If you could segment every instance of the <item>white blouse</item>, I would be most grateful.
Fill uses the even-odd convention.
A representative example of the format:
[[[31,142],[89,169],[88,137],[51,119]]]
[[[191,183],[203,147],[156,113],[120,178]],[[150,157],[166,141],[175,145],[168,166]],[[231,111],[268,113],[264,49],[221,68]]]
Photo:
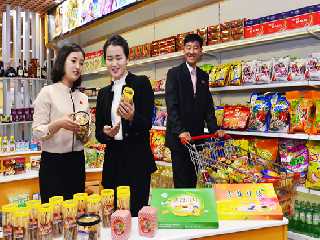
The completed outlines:
[[[34,103],[34,112],[32,128],[33,130],[33,138],[41,141],[42,145],[42,150],[52,153],[65,153],[73,151],[79,151],[83,150],[83,144],[78,140],[73,132],[62,128],[54,134],[50,135],[48,127],[51,122],[64,117],[75,112],[82,111],[89,112],[89,108],[88,97],[84,94],[77,90],[72,92],[70,88],[62,83],[60,82],[42,88]],[[74,101],[75,111],[73,111],[73,103]]]

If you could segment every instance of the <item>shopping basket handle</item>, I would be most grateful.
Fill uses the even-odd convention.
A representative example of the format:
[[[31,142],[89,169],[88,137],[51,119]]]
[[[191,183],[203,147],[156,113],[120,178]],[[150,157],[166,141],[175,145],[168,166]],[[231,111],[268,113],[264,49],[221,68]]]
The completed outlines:
[[[217,133],[213,133],[215,134],[210,134],[195,136],[191,137],[191,140],[194,141],[206,139],[215,138],[220,138]],[[230,139],[231,137],[230,135],[226,134],[222,137],[223,139]]]

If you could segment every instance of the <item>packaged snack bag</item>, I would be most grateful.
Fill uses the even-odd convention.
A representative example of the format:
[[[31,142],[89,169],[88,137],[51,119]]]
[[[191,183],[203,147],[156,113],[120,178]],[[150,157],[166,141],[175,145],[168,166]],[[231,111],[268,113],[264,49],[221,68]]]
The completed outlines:
[[[255,84],[256,82],[256,77],[257,65],[257,61],[255,60],[251,61],[248,61],[243,63],[242,66],[242,72],[243,84]]]
[[[254,153],[252,157],[252,159],[253,159],[264,165],[268,167],[272,167],[272,162],[275,162],[277,158],[278,150],[278,140],[277,138],[267,139],[258,139],[258,138],[253,140],[253,151],[250,151]]]
[[[283,58],[273,59],[273,74],[272,80],[275,81],[286,81],[288,80],[289,68],[290,59],[289,57],[285,57]]]
[[[314,81],[319,81],[320,79],[320,56],[316,56],[308,58],[307,63],[307,72],[306,74],[308,79]]]
[[[266,61],[257,61],[257,65],[256,82],[258,84],[264,84],[269,83],[273,80],[271,79],[272,75],[272,70],[273,62],[272,60],[268,60]]]
[[[296,59],[292,61],[291,60],[289,67],[289,72],[288,81],[301,81],[306,80],[306,59]]]
[[[287,133],[289,130],[289,115],[290,117],[289,110],[289,104],[284,94],[279,93],[275,93],[271,98],[270,122],[269,127],[269,131],[278,132],[283,132]]]
[[[265,95],[253,93],[251,97],[250,104],[251,106],[250,111],[250,115],[248,125],[248,130],[259,131],[267,131],[268,129],[268,121],[270,108],[270,104],[269,97]]]
[[[151,148],[155,161],[159,161],[163,159],[164,155],[165,143],[165,131],[159,130],[151,130],[150,133],[150,144]]]
[[[309,156],[308,152],[308,148],[306,146],[306,142],[302,140],[282,139],[284,140],[280,140],[279,145],[279,149],[280,161],[283,166],[295,173],[299,173],[300,175],[300,182],[303,183],[307,172]]]
[[[218,127],[222,127],[224,114],[224,107],[222,106],[215,106],[215,115],[217,122]]]
[[[212,83],[211,86],[214,87],[220,87],[225,86],[225,85],[227,82],[230,66],[229,64],[221,64],[223,65],[216,66],[212,68],[210,75],[210,82]]]
[[[232,64],[231,63],[230,68],[228,81],[228,85],[233,86],[240,86],[241,84],[242,75],[242,71],[241,66],[242,68],[241,62],[237,62]]]
[[[225,106],[224,109],[224,115],[223,124],[223,128],[228,129],[245,129],[246,127],[250,112],[250,111],[249,107],[245,106]]]
[[[207,73],[208,74],[210,74],[211,70],[212,70],[213,66],[212,64],[204,64],[200,66],[200,69]]]
[[[310,140],[307,144],[307,145],[309,152],[309,164],[307,176],[306,185],[307,188],[310,188],[319,190],[320,188],[320,146],[317,142],[311,141]]]
[[[132,105],[133,101],[134,91],[132,88],[128,87],[124,87],[122,94],[122,99],[124,102],[131,103]]]

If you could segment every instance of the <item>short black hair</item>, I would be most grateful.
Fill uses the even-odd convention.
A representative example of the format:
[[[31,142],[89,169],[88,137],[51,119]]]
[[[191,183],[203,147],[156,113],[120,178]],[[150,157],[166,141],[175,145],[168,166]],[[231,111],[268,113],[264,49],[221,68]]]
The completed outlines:
[[[106,59],[106,52],[107,48],[111,45],[115,46],[119,46],[123,48],[124,53],[127,59],[128,59],[129,55],[129,46],[127,40],[122,37],[123,36],[117,35],[112,35],[105,43],[103,47],[104,59]]]
[[[191,42],[195,42],[195,41],[199,43],[200,47],[204,46],[203,45],[203,41],[202,37],[197,34],[193,33],[189,33],[191,34],[187,34],[184,39],[184,47],[187,43]]]
[[[82,48],[78,45],[74,43],[73,43],[62,46],[58,51],[58,52],[57,56],[53,65],[51,76],[52,76],[52,82],[55,83],[62,81],[63,78],[65,74],[65,63],[68,56],[73,52],[80,52],[82,53],[84,58],[85,58],[85,53]],[[76,88],[80,87],[82,81],[81,76],[73,83],[72,90],[73,92]]]

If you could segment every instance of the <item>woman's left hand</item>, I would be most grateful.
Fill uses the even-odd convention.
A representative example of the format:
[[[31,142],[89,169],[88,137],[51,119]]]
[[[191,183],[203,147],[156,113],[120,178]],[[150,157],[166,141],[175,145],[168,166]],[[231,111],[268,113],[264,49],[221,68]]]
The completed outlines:
[[[121,101],[118,108],[118,114],[123,118],[129,121],[132,121],[134,116],[135,108],[134,110],[134,105],[123,101]]]

